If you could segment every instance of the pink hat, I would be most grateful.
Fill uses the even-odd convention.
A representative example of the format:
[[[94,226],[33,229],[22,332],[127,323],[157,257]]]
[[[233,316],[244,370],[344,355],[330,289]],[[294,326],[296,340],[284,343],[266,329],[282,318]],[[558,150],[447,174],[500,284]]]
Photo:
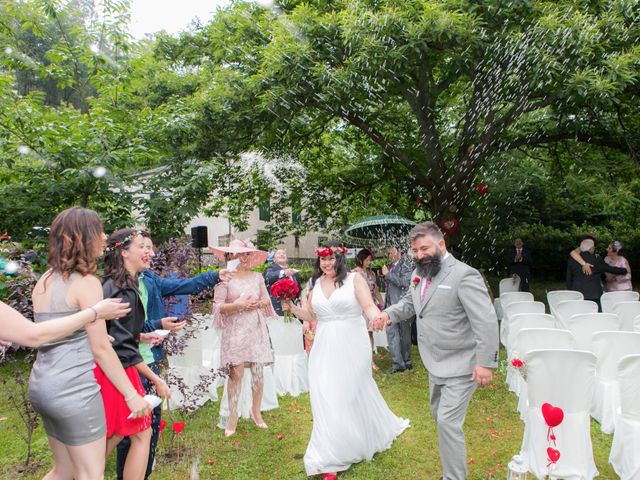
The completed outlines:
[[[250,254],[249,268],[253,268],[262,264],[267,260],[268,252],[257,249],[249,240],[234,239],[230,243],[228,247],[208,247],[221,261],[225,261],[225,253],[238,254]]]

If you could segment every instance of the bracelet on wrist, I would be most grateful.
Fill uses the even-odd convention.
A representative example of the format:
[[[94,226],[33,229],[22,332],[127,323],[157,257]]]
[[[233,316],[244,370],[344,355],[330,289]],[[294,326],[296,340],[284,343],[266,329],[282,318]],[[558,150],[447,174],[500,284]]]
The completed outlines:
[[[126,403],[127,402],[128,402],[134,398],[135,398],[136,395],[138,395],[137,391],[134,391],[132,394],[124,399]]]
[[[94,318],[88,323],[94,323],[98,318],[98,314],[96,309],[92,306],[91,306],[88,308],[92,310],[94,314]]]

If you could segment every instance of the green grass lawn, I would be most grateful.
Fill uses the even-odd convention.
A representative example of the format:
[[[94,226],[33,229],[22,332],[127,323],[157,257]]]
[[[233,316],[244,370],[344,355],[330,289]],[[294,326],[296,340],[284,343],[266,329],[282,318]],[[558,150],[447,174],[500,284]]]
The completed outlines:
[[[240,420],[236,435],[227,439],[221,430],[216,428],[219,404],[210,402],[190,416],[182,417],[176,413],[164,415],[170,425],[171,420],[186,420],[186,426],[180,442],[179,457],[177,445],[171,442],[170,426],[164,431],[153,479],[190,479],[194,470],[201,479],[306,479],[302,460],[312,427],[309,399],[307,394],[296,397],[280,397],[280,408],[263,414],[270,428],[266,431],[258,430],[250,420]],[[410,419],[412,426],[396,440],[391,449],[375,456],[374,461],[357,464],[339,477],[346,479],[439,479],[440,473],[436,429],[428,407],[427,373],[418,360],[413,371],[389,376],[382,373],[375,373],[375,378],[385,399],[396,414]],[[495,385],[476,391],[469,409],[465,426],[467,438],[470,480],[506,479],[506,464],[519,450],[524,427],[516,411],[516,397],[507,390],[504,380],[506,369],[505,354],[502,350]],[[52,465],[46,437],[41,427],[37,431],[34,444],[37,470],[28,473],[19,471],[26,449],[19,435],[23,428],[17,415],[8,405],[5,385],[0,392],[0,479],[40,479]],[[595,459],[602,480],[618,478],[607,462],[612,438],[601,433],[597,423],[592,422],[592,436]],[[545,300],[545,290],[564,288],[560,283],[532,284],[536,299]],[[391,365],[388,355],[376,356],[376,361],[383,371]],[[112,457],[108,464],[105,478],[114,479],[114,461]],[[0,375],[7,378],[15,366],[6,365],[0,368]],[[414,356],[418,359],[418,351],[414,348]]]
[[[159,448],[158,462],[153,479],[190,479],[192,470],[198,470],[200,478],[237,479],[305,479],[302,457],[312,428],[309,399],[307,394],[296,397],[281,397],[279,409],[264,413],[264,419],[270,425],[267,431],[258,430],[250,420],[240,420],[236,435],[227,439],[216,426],[219,404],[210,402],[189,417],[182,417],[173,412],[172,420],[187,420],[181,442],[180,456],[178,460],[176,446],[172,445],[169,425],[163,434],[164,438]],[[411,420],[411,428],[401,435],[389,450],[376,455],[374,461],[357,464],[339,477],[346,479],[438,479],[440,475],[436,431],[428,406],[427,372],[418,361],[413,371],[389,376],[376,372],[375,377],[383,395],[394,412]],[[506,463],[519,449],[524,427],[516,412],[516,397],[508,391],[504,382],[505,360],[502,352],[500,369],[494,386],[476,391],[470,406],[465,427],[467,438],[470,479],[506,479]],[[4,389],[0,397],[0,443],[2,450],[0,461],[0,479],[40,479],[52,464],[43,428],[38,429],[35,441],[36,462],[39,467],[35,472],[25,473],[18,470],[26,450],[19,436],[22,427],[16,413],[8,406]],[[601,434],[598,424],[592,422],[592,437],[596,464],[603,480],[617,478],[607,461],[612,437]],[[376,356],[376,361],[383,369],[391,366],[388,355]],[[112,458],[108,465],[105,478],[115,478]],[[13,367],[5,365],[0,372],[5,377]]]

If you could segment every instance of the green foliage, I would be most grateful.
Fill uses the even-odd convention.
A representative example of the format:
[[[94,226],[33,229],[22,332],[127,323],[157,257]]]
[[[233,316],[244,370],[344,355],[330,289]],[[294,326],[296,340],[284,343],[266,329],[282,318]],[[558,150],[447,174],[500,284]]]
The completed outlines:
[[[437,2],[388,0],[381,2],[280,2],[277,9],[268,10],[251,3],[238,2],[221,12],[206,28],[176,40],[162,38],[155,50],[176,74],[173,79],[163,76],[166,103],[172,94],[193,105],[197,135],[178,143],[178,148],[203,161],[257,147],[276,157],[293,152],[306,173],[287,186],[293,194],[277,192],[280,208],[301,207],[308,228],[322,216],[338,227],[368,212],[392,211],[411,216],[415,198],[420,195],[430,212],[414,217],[449,216],[454,204],[460,218],[473,198],[473,185],[483,165],[500,155],[554,143],[575,151],[579,143],[598,145],[634,157],[638,144],[631,127],[637,123],[638,8],[622,1],[550,4],[546,2]],[[233,191],[243,201],[251,200],[240,187]],[[598,152],[600,161],[608,153]]]

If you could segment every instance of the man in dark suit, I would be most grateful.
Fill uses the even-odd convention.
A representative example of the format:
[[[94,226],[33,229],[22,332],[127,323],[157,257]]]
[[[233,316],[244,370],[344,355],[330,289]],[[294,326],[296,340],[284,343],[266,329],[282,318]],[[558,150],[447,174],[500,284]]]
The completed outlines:
[[[397,247],[392,245],[386,248],[390,266],[383,265],[382,271],[385,281],[385,299],[384,308],[388,307],[399,302],[409,288],[411,281],[411,274],[414,269],[413,262],[403,254]],[[389,352],[393,362],[391,368],[385,372],[391,374],[413,368],[411,357],[411,330],[415,317],[392,324],[386,330]]]
[[[514,243],[514,247],[510,248],[507,253],[506,260],[508,267],[509,275],[518,275],[520,279],[520,291],[527,292],[529,291],[530,273],[530,268],[532,261],[530,249],[524,248],[522,239],[517,238]]]
[[[274,259],[273,263],[269,264],[265,270],[264,275],[266,286],[270,296],[273,307],[276,312],[279,316],[283,316],[280,300],[279,300],[271,295],[271,286],[279,280],[285,277],[289,277],[295,280],[300,287],[300,283],[295,270],[287,267],[288,259],[285,249],[278,249],[274,254]]]
[[[583,269],[580,263],[570,256],[567,265],[566,279],[567,289],[581,292],[586,300],[590,300],[596,302],[601,312],[600,298],[603,293],[603,289],[601,275],[606,272],[614,274],[623,275],[627,273],[627,269],[610,266],[599,256],[595,254],[595,244],[593,240],[589,239],[584,239],[580,245],[580,255],[585,263],[591,265],[591,275],[583,274]]]

